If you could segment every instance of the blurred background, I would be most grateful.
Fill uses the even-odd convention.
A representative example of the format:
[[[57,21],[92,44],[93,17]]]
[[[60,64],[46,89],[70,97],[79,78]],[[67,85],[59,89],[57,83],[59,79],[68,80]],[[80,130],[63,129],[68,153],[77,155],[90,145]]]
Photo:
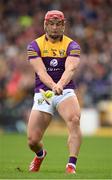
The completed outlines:
[[[38,37],[44,33],[43,24],[44,17],[47,11],[55,9],[63,11],[67,21],[65,34],[67,35],[80,44],[81,48],[81,61],[80,66],[75,75],[74,80],[77,84],[77,91],[76,91],[80,104],[82,112],[81,121],[81,126],[83,134],[108,134],[112,135],[112,0],[65,0],[53,0],[1,0],[0,3],[0,132],[26,132],[26,126],[33,101],[34,74],[27,61],[27,54],[26,48],[29,42]],[[55,124],[60,121],[56,118],[54,123],[58,130],[60,126]],[[60,120],[61,128],[63,123]]]

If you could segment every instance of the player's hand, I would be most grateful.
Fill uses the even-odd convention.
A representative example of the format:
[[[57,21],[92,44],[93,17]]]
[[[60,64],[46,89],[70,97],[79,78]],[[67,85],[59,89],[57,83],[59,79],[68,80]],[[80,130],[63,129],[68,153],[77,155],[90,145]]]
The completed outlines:
[[[53,91],[55,95],[61,95],[63,92],[63,88],[61,84],[57,83],[54,87],[53,85],[52,91]]]

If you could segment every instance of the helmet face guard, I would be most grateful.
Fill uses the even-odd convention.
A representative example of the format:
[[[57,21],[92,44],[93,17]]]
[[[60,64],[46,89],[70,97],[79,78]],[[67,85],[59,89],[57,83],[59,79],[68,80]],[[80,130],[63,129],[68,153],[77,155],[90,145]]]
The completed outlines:
[[[44,25],[44,29],[45,31],[48,35],[49,36],[54,39],[56,39],[63,36],[63,35],[65,28],[65,18],[63,12],[55,10],[51,10],[53,11],[48,11],[45,16]],[[57,34],[53,35],[52,32],[52,27],[50,25],[51,22],[55,24],[60,23],[60,26],[58,30]]]

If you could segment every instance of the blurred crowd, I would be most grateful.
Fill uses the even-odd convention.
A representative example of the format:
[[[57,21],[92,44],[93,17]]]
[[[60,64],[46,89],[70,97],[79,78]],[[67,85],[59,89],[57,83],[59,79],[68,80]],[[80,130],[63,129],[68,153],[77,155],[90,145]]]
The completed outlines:
[[[0,3],[0,49],[0,120],[1,124],[8,124],[12,126],[13,122],[12,123],[13,119],[17,120],[17,118],[20,123],[22,119],[27,120],[32,103],[33,90],[34,82],[34,74],[27,61],[26,48],[29,42],[38,37],[44,33],[43,24],[44,17],[45,13],[49,10],[57,9],[63,11],[65,15],[66,19],[66,29],[65,34],[72,38],[80,44],[81,48],[81,61],[80,66],[75,75],[74,80],[77,84],[77,92],[79,97],[80,103],[82,107],[94,107],[102,100],[106,100],[111,99],[112,95],[112,0],[60,0],[62,1],[56,0],[10,0],[1,0]]]

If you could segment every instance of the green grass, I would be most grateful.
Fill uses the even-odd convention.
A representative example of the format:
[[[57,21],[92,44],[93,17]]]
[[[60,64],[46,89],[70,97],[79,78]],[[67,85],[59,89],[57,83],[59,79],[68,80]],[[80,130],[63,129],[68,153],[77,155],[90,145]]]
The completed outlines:
[[[26,135],[14,134],[3,134],[1,135],[0,136],[0,179],[111,179],[112,177],[112,140],[111,138],[103,137],[84,137],[79,156],[77,166],[77,174],[75,175],[69,175],[65,174],[65,168],[68,158],[68,153],[66,145],[67,136],[51,136],[46,135],[44,139],[44,143],[48,153],[42,165],[41,169],[39,173],[29,173],[28,171],[28,167],[30,162],[34,156],[34,155],[29,149],[27,145],[27,140]]]

